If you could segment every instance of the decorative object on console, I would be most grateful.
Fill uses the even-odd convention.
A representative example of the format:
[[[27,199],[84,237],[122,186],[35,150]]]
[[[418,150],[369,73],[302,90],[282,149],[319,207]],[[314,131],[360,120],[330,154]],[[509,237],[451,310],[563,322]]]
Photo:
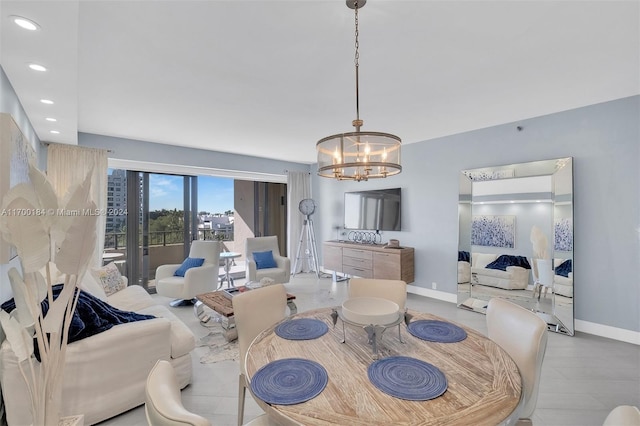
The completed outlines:
[[[80,292],[76,289],[85,273],[95,247],[97,219],[95,215],[56,215],[59,209],[73,212],[94,211],[97,207],[89,198],[91,181],[89,176],[79,185],[70,189],[66,202],[60,201],[47,177],[30,163],[28,172],[29,181],[14,186],[2,199],[2,210],[17,213],[0,216],[0,231],[6,242],[15,245],[19,257],[23,276],[13,267],[9,272],[16,308],[11,316],[5,311],[0,311],[0,320],[7,339],[17,357],[23,378],[29,390],[33,423],[39,425],[57,425],[61,416],[62,386],[69,332]],[[54,300],[51,260],[55,266],[65,276],[59,296]],[[45,315],[41,307],[41,301],[46,298],[49,308]],[[34,354],[36,344],[41,358],[38,366]]]
[[[356,243],[371,244],[380,244],[382,240],[381,241],[382,235],[377,233],[365,231],[350,231],[347,235],[348,240]]]
[[[399,242],[399,240],[395,239],[390,239],[385,247],[386,248],[401,248]]]
[[[401,138],[392,134],[378,132],[360,131],[363,123],[359,115],[359,67],[358,10],[366,4],[366,0],[346,0],[347,6],[355,11],[355,71],[356,93],[356,119],[351,123],[357,131],[332,135],[324,138],[317,142],[316,146],[317,152],[318,176],[344,180],[365,181],[372,178],[383,178],[401,173],[402,168],[400,163],[401,145]]]
[[[471,240],[471,245],[511,248],[515,248],[515,216],[502,216],[480,215],[472,217]]]

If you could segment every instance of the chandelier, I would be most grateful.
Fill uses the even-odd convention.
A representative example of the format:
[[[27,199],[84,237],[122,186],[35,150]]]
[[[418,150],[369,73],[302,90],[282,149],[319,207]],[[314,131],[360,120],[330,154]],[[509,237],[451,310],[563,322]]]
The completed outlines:
[[[347,7],[355,11],[355,57],[356,119],[351,123],[355,128],[354,132],[341,133],[325,137],[316,143],[319,176],[345,180],[364,181],[375,178],[384,178],[400,173],[402,169],[400,162],[401,146],[401,138],[392,134],[378,132],[360,131],[363,123],[359,115],[359,49],[358,10],[365,5],[366,0],[346,0]]]

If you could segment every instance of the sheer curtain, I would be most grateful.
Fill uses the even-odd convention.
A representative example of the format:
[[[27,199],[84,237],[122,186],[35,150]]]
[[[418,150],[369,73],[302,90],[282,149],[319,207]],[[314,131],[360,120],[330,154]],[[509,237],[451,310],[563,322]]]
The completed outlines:
[[[295,259],[298,244],[305,217],[299,212],[298,208],[300,201],[311,197],[310,172],[297,172],[289,171],[287,183],[288,209],[288,215],[287,222],[289,227],[288,232],[288,239],[287,246],[289,257],[291,261],[292,274],[300,271],[293,271],[295,264]]]
[[[59,197],[64,197],[68,189],[74,185],[82,183],[86,177],[88,173],[92,173],[91,184],[91,198],[101,212],[105,212],[107,205],[107,150],[59,144],[49,144],[47,152],[47,175]],[[102,257],[105,237],[106,213],[101,213],[97,219],[97,242],[90,267],[100,267],[102,263]]]

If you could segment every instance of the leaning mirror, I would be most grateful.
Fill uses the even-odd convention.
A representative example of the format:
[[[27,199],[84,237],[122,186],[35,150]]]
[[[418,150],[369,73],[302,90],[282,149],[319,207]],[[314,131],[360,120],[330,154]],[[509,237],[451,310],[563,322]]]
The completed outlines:
[[[573,182],[572,157],[557,159],[465,170],[460,173],[459,216],[458,287],[458,307],[484,313],[489,299],[495,297],[507,299],[535,312],[546,321],[550,330],[570,335],[574,334],[573,284]]]

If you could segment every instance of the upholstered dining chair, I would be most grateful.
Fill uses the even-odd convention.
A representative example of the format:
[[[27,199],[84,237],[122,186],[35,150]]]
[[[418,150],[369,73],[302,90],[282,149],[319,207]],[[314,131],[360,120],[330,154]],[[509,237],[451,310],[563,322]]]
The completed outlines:
[[[238,344],[240,359],[240,368],[238,402],[238,426],[242,425],[244,414],[244,409],[246,390],[246,354],[251,343],[259,333],[285,318],[287,297],[285,288],[281,283],[259,288],[236,295],[232,299],[235,323],[238,335]]]
[[[509,354],[519,368],[522,377],[523,399],[523,404],[520,414],[520,423],[525,424],[531,417],[536,407],[542,365],[547,344],[547,324],[533,312],[511,302],[497,298],[491,298],[488,304],[486,312],[486,318],[489,338],[496,343]]]
[[[148,377],[145,388],[146,399],[145,404],[145,412],[149,426],[210,426],[213,424],[206,418],[186,410],[181,401],[181,393],[173,367],[167,360],[159,360],[153,368]],[[264,414],[250,421],[246,426],[271,426],[277,425]]]
[[[146,399],[145,406],[145,412],[149,426],[176,426],[180,425],[189,426],[211,426],[211,422],[207,419],[201,416],[188,411],[182,404],[181,393],[173,366],[167,360],[159,360],[152,369],[148,376],[145,388]]]
[[[530,260],[531,272],[534,286],[532,296],[534,299],[537,291],[539,300],[542,296],[544,290],[544,297],[548,296],[547,295],[548,289],[552,287],[553,283],[553,270],[549,268],[545,268],[544,272],[539,266],[539,261],[545,262],[545,259],[538,259],[532,258]],[[551,262],[548,259],[547,262]]]
[[[640,411],[638,407],[626,405],[621,405],[616,407],[609,413],[604,422],[602,426],[640,426]]]
[[[406,311],[406,301],[407,297],[406,282],[401,280],[376,279],[360,278],[351,278],[349,281],[348,298],[365,297],[375,297],[389,300],[396,303],[399,307],[401,313]],[[401,330],[401,325],[398,323],[398,337],[402,343]]]
[[[218,282],[221,245],[219,241],[204,241],[198,240],[192,242],[188,258],[181,264],[168,264],[159,266],[156,270],[156,291],[160,295],[177,299],[169,304],[174,307],[192,304],[196,295],[214,291],[217,287]]]
[[[267,236],[263,237],[247,238],[245,244],[246,266],[246,275],[248,281],[259,281],[264,278],[268,278],[273,279],[275,283],[289,283],[291,272],[291,266],[290,259],[280,254],[277,236]]]
[[[356,278],[351,278],[349,281],[348,298],[363,297],[374,297],[386,299],[395,302],[399,307],[401,311],[405,311],[406,305],[407,293],[405,281],[399,280],[378,279]]]

